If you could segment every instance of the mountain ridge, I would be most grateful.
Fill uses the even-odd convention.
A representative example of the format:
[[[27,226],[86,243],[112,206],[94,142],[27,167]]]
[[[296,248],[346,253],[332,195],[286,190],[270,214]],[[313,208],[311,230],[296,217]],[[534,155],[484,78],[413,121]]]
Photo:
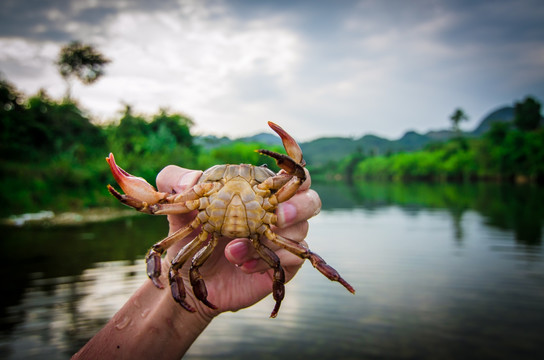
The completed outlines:
[[[358,138],[342,137],[323,137],[313,140],[300,143],[306,161],[311,164],[320,165],[335,161],[351,154],[358,153],[378,155],[403,151],[418,151],[430,143],[447,141],[455,135],[454,130],[442,129],[429,131],[423,134],[410,130],[398,139],[392,140],[375,135],[367,134]],[[213,148],[237,141],[249,143],[254,142],[263,143],[269,145],[281,145],[281,139],[274,134],[268,133],[259,133],[254,135],[233,139],[223,137],[219,138],[214,136],[201,136],[196,139],[198,144],[206,148]],[[463,132],[464,136],[471,137],[477,137],[481,136],[490,129],[493,123],[500,122],[514,122],[514,108],[510,106],[501,106],[489,112],[472,131]]]

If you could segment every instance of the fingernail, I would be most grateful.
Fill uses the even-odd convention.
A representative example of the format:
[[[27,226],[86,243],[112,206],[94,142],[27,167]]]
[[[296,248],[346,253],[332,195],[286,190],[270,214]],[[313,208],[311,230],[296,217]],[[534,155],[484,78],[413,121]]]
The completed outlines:
[[[278,219],[278,224],[282,226],[288,225],[295,220],[297,214],[297,210],[295,206],[287,202],[283,203],[278,206],[278,214],[277,212]]]

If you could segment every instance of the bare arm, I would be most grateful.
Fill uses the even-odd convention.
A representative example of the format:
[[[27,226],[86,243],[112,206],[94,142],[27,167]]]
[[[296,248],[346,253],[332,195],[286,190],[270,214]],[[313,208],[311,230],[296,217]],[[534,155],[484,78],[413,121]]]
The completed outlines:
[[[142,285],[100,332],[95,335],[78,353],[74,355],[73,359],[126,359],[145,358],[180,359],[190,346],[210,322],[212,318],[201,313],[191,313],[182,310],[178,304],[174,302],[169,291],[159,290],[148,280]]]
[[[272,288],[271,273],[266,265],[246,239],[235,239],[223,245],[223,252],[218,248],[203,268],[212,301],[219,306],[219,310],[211,310],[192,298],[192,292],[188,291],[187,296],[197,310],[194,314],[184,310],[173,299],[169,289],[158,289],[150,281],[146,281],[111,319],[72,359],[121,359],[148,358],[175,359],[181,358],[214,317],[225,311],[233,311],[250,306],[269,294]],[[318,194],[309,189],[309,178],[297,194],[287,202],[280,205],[277,210],[278,226],[275,231],[296,241],[302,242],[306,235],[308,227],[307,219],[319,212],[321,204]],[[201,173],[169,165],[158,175],[157,182],[160,191],[181,192],[196,183]],[[279,256],[286,273],[287,280],[292,279],[304,261],[284,249],[272,248]],[[189,222],[194,214],[169,216],[170,234]],[[163,264],[163,277],[167,272],[168,260],[175,256],[176,248],[169,249]]]

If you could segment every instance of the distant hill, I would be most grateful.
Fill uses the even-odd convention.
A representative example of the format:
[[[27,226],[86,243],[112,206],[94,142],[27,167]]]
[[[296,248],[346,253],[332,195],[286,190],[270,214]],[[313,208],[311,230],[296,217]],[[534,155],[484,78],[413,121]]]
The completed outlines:
[[[366,135],[358,139],[342,138],[323,138],[301,144],[306,160],[309,164],[323,165],[330,161],[334,161],[360,150],[365,154],[369,154],[380,155],[402,151],[416,151],[421,149],[430,143],[437,142],[443,142],[452,138],[456,134],[451,130],[440,130],[430,131],[425,134],[421,134],[414,131],[408,131],[400,138],[396,140],[390,140],[373,135]],[[514,118],[514,108],[509,106],[505,106],[491,112],[483,118],[474,131],[464,133],[467,137],[478,137],[482,135],[490,129],[493,123],[498,122],[513,122]]]
[[[413,151],[418,150],[434,140],[430,137],[410,130],[397,140],[390,140],[374,135],[366,135],[358,139],[344,138],[322,138],[300,144],[307,162],[311,164],[322,165],[332,161],[336,161],[341,158],[353,153],[358,152],[366,154],[380,155],[402,151]]]
[[[408,131],[400,138],[396,140],[391,140],[374,135],[365,135],[357,139],[342,137],[325,137],[300,144],[307,163],[317,165],[325,165],[329,162],[335,162],[348,155],[358,152],[366,154],[380,155],[402,151],[418,151],[433,142],[442,142],[446,141],[454,136],[454,132],[447,129],[430,131],[422,135],[414,131]],[[218,138],[214,136],[197,137],[196,143],[208,149],[227,144],[233,141],[252,142],[258,142],[270,145],[281,145],[281,139],[273,133],[260,133],[255,135],[232,140],[226,137]],[[466,132],[465,136],[479,137],[489,130],[494,122],[513,122],[514,116],[514,108],[510,106],[505,106],[492,111],[484,117],[474,131]]]
[[[234,139],[234,140],[227,137],[217,137],[213,135],[199,136],[195,136],[195,143],[200,146],[206,149],[212,149],[220,146],[227,145],[235,141],[250,143],[256,142],[265,144],[270,145],[282,145],[281,139],[276,135],[268,133],[260,133],[255,135],[241,138]]]
[[[482,135],[490,129],[493,123],[502,122],[514,122],[514,113],[515,109],[510,106],[504,106],[492,112],[485,117],[476,128],[476,129],[472,131],[472,135],[478,136]]]
[[[309,142],[305,142],[300,144],[306,162],[310,164],[323,165],[331,161],[337,160],[347,155],[363,149],[360,144],[350,138],[336,137],[331,137],[329,138],[320,138]]]
[[[210,149],[214,148],[231,143],[232,141],[234,141],[227,137],[222,137],[220,138],[213,135],[207,135],[203,136],[195,136],[194,139],[194,143],[199,146],[203,147],[205,149]]]
[[[271,145],[281,145],[282,143],[281,139],[276,135],[275,134],[267,133],[260,133],[255,135],[247,137],[240,138],[236,139],[239,141],[251,143],[249,142],[257,142],[266,144]]]

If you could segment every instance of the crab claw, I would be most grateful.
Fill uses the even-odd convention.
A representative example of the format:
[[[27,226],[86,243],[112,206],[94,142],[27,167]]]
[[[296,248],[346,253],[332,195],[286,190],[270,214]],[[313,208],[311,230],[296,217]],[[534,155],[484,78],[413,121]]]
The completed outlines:
[[[303,166],[305,165],[305,161],[303,160],[303,156],[302,151],[300,147],[296,141],[282,128],[278,125],[270,121],[269,120],[268,124],[272,130],[273,130],[279,135],[282,140],[283,145],[289,156],[298,163]]]
[[[112,173],[116,181],[126,194],[134,198],[153,205],[163,199],[167,194],[159,192],[143,178],[134,176],[130,174],[116,164],[113,154],[111,152],[106,159],[110,167]]]

